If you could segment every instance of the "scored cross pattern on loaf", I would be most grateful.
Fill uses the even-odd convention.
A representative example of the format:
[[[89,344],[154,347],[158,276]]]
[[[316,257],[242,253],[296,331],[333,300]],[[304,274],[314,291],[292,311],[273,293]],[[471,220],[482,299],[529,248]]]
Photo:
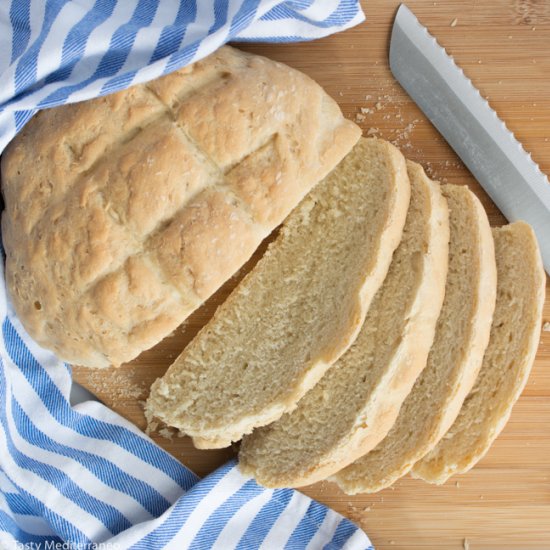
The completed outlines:
[[[130,360],[165,337],[245,263],[257,246],[323,176],[345,155],[359,137],[359,128],[343,118],[336,103],[306,76],[279,63],[224,47],[200,62],[152,82],[89,102],[43,111],[29,123],[9,147],[2,160],[2,178],[6,207],[1,226],[7,257],[7,280],[17,313],[31,336],[67,361],[92,366],[106,366]]]

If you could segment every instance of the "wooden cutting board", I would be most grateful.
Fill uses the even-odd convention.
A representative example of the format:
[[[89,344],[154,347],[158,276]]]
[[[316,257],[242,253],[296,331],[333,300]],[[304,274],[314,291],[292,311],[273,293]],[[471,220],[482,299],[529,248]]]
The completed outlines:
[[[347,496],[327,481],[302,489],[305,493],[344,514],[365,529],[377,548],[550,549],[550,332],[543,332],[535,365],[528,384],[508,424],[486,457],[469,473],[452,479],[443,486],[431,486],[407,477],[392,488],[374,495]],[[437,1],[411,0],[408,5],[454,57],[546,173],[550,174],[550,0]],[[355,29],[318,41],[288,45],[246,45],[244,49],[278,59],[311,75],[337,100],[347,117],[358,121],[366,133],[378,135],[395,143],[409,158],[423,164],[429,174],[438,180],[469,185],[480,197],[494,226],[506,221],[438,133],[390,75],[387,57],[391,25],[399,2],[392,0],[372,0],[364,5],[368,20]],[[143,403],[151,383],[158,378],[239,281],[236,276],[172,336],[135,361],[116,370],[92,371],[75,367],[75,378],[111,407],[144,430]],[[151,434],[155,441],[203,477],[234,454],[232,450],[196,451],[188,438],[179,438],[167,430]],[[245,273],[264,250],[265,245],[239,274]],[[550,298],[545,306],[544,321],[550,321]]]

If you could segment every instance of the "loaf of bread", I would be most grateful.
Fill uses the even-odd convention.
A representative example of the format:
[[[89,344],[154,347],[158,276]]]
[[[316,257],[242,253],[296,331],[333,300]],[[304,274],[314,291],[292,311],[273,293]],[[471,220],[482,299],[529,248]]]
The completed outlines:
[[[396,418],[402,404],[425,365],[434,336],[436,324],[443,301],[447,269],[449,232],[448,209],[438,184],[429,180],[420,165],[407,163],[411,188],[411,199],[401,242],[395,253],[386,278],[372,303],[361,331],[354,344],[298,404],[296,409],[269,426],[256,430],[242,441],[239,459],[240,468],[245,473],[254,475],[259,482],[268,487],[301,486],[324,479],[369,451],[388,433]]]
[[[16,312],[30,336],[64,360],[85,366],[102,367],[126,362],[165,337],[239,269],[261,242],[341,159],[361,136],[358,126],[344,119],[337,105],[315,82],[297,71],[271,60],[224,47],[204,60],[158,80],[105,97],[40,112],[25,127],[2,155],[2,186],[6,209],[2,218],[2,234],[6,255],[6,281]]]
[[[353,342],[362,324],[370,302],[385,277],[394,250],[400,241],[410,196],[409,182],[404,158],[391,144],[377,139],[362,139],[332,173],[311,192],[286,220],[278,236],[262,258],[170,368],[163,378],[154,383],[147,404],[148,413],[191,436],[196,445],[203,448],[227,446],[255,428],[272,422],[291,409]],[[437,255],[437,263],[443,263],[444,255]]]
[[[493,229],[498,279],[496,304],[489,343],[477,381],[464,403],[457,418],[443,438],[435,448],[413,467],[412,475],[432,483],[444,483],[450,476],[468,471],[484,456],[492,443],[504,427],[527,381],[536,353],[539,341],[545,293],[546,277],[534,232],[529,225],[523,222],[517,222],[504,227]]]
[[[450,230],[449,265],[444,301],[427,364],[404,403],[394,425],[386,437],[370,452],[332,477],[347,494],[378,491],[389,486],[408,471],[437,444],[453,423],[466,397],[476,380],[488,342],[496,296],[496,266],[493,240],[487,216],[480,202],[465,186],[445,185],[442,190],[449,207]]]

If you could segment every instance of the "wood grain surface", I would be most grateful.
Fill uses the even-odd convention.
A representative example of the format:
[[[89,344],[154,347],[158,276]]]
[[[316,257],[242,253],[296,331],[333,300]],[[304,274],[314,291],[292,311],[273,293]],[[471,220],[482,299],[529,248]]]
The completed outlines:
[[[306,494],[328,505],[360,524],[367,532],[377,548],[550,549],[550,332],[543,332],[536,362],[526,389],[515,407],[510,421],[486,457],[469,473],[452,479],[443,486],[431,486],[407,477],[396,483],[394,487],[374,495],[345,496],[334,484],[324,482],[302,489]],[[550,173],[550,0],[444,1],[410,0],[408,5],[454,57],[546,173]],[[355,29],[318,41],[289,45],[247,45],[242,48],[280,60],[311,75],[338,101],[347,117],[359,120],[364,132],[382,136],[400,147],[406,156],[421,163],[435,179],[468,185],[481,199],[494,226],[506,221],[446,143],[390,75],[387,56],[391,25],[399,2],[391,0],[372,0],[364,5],[368,20]],[[265,249],[265,243],[252,260],[176,333],[133,362],[117,370],[93,371],[75,367],[75,378],[94,392],[100,399],[141,428],[145,428],[142,405],[151,383],[160,376]],[[179,438],[169,430],[151,434],[154,440],[202,477],[234,454],[234,450],[196,451],[188,438]],[[546,302],[544,321],[550,321],[550,299]]]

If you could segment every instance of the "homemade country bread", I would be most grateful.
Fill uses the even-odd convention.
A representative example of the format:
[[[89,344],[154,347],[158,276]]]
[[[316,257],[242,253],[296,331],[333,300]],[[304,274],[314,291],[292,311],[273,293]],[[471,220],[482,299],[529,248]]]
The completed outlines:
[[[163,378],[154,383],[147,405],[147,412],[191,436],[198,447],[207,448],[226,446],[254,428],[270,423],[292,408],[355,339],[372,298],[384,279],[394,251],[400,240],[409,202],[410,190],[404,158],[391,144],[377,139],[362,139],[336,169],[308,195],[286,220],[278,236],[262,258],[170,368]]]
[[[465,472],[474,466],[485,454],[508,420],[513,406],[525,386],[536,352],[539,340],[546,279],[535,235],[530,226],[521,221],[493,230],[498,276],[496,304],[489,343],[477,381],[464,403],[457,418],[439,444],[412,469],[413,475],[432,483],[444,483],[451,475]]]
[[[2,235],[7,256],[6,281],[18,316],[32,337],[66,361],[99,368],[128,361],[166,336],[243,265],[261,242],[341,159],[360,137],[360,128],[343,117],[336,103],[312,80],[297,71],[270,60],[225,47],[203,60],[158,80],[91,101],[44,110],[30,121],[2,155],[2,186],[6,207],[2,220]]]
[[[411,186],[411,199],[401,243],[395,253],[385,281],[373,300],[360,334],[353,345],[298,404],[296,409],[269,426],[256,430],[242,441],[240,453],[240,467],[243,472],[254,475],[261,484],[270,487],[299,486],[318,481],[342,468],[373,448],[388,433],[396,418],[400,407],[426,363],[443,300],[447,271],[449,231],[447,206],[438,185],[428,179],[420,166],[409,162],[408,169]]]
[[[332,477],[346,493],[374,492],[389,486],[408,471],[438,443],[456,418],[464,400],[475,382],[488,343],[496,296],[496,266],[493,240],[487,216],[479,200],[465,186],[445,185],[442,190],[449,207],[450,233],[449,264],[444,303],[437,323],[435,337],[426,366],[403,405],[396,422],[386,437],[370,452]]]

